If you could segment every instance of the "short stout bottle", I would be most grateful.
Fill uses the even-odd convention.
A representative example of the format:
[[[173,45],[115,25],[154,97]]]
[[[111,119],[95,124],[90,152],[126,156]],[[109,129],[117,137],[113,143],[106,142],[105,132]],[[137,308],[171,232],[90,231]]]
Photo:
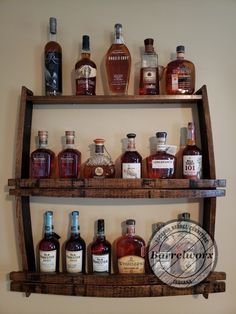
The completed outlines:
[[[53,177],[55,170],[55,156],[54,152],[47,148],[48,140],[48,132],[46,131],[38,131],[38,148],[34,151],[31,153],[30,162],[30,174],[31,178],[49,178]]]
[[[82,46],[81,59],[76,63],[75,68],[76,93],[76,95],[96,95],[96,75],[97,69],[96,65],[90,58],[90,45],[89,36],[87,35],[83,35],[82,42]]]
[[[141,178],[141,174],[142,168],[141,170],[142,162],[142,158],[140,154],[137,151],[135,147],[135,140],[136,134],[132,133],[129,133],[128,135],[127,133],[128,143],[126,152],[122,155],[121,160],[121,168],[122,178],[128,179],[136,179]]]
[[[110,242],[106,240],[105,233],[105,226],[104,219],[99,219],[97,222],[97,233],[95,241],[91,244],[91,248],[92,268],[92,272],[94,273],[98,273],[103,274],[112,272],[111,271],[111,246]]]
[[[154,49],[153,45],[154,41],[152,38],[148,38],[144,40],[145,47],[145,51],[142,55],[141,64],[140,77],[139,94],[142,95],[158,95],[159,93],[159,77],[158,60],[158,56],[154,50]]]
[[[51,211],[46,211],[44,215],[44,236],[42,240],[40,241],[39,246],[39,266],[41,272],[59,272],[60,247],[59,242],[53,231],[53,212]]]
[[[81,154],[74,146],[75,131],[65,131],[65,139],[66,141],[64,149],[58,154],[58,167],[59,177],[62,178],[78,178],[80,174],[81,164]]]
[[[176,50],[177,54],[177,59],[173,61],[172,61],[167,65],[166,72],[166,93],[169,94],[193,94],[195,87],[195,68],[194,64],[190,61],[185,59],[185,47],[183,46],[177,46]]]
[[[66,271],[70,273],[85,273],[85,266],[86,250],[86,246],[85,241],[81,238],[80,233],[80,229],[78,221],[79,213],[78,211],[73,211],[71,214],[71,233],[70,237],[66,243],[65,245],[66,263]]]
[[[127,219],[126,222],[127,231],[126,234],[117,239],[116,244],[116,253],[118,268],[119,273],[128,273],[126,274],[135,273],[145,273],[145,241],[139,236],[135,234],[135,219]]]
[[[113,43],[107,52],[105,59],[105,63],[108,82],[109,93],[112,95],[123,95],[128,93],[128,88],[130,75],[131,65],[131,56],[129,51],[124,42],[122,34],[122,24],[116,23],[114,29],[114,41]]]
[[[193,122],[189,122],[188,124],[187,133],[187,144],[183,151],[183,178],[187,179],[191,179],[193,180],[202,178],[202,153],[200,149],[196,144],[195,139],[196,135],[195,134],[195,126]]]
[[[166,132],[158,132],[156,133],[157,141],[157,152],[151,156],[147,157],[147,167],[148,177],[153,179],[158,178],[164,179],[167,178],[174,178],[175,176],[176,164],[176,157],[166,152],[167,148],[166,142],[167,134]]]
[[[45,72],[45,91],[46,95],[60,95],[62,92],[62,51],[61,47],[56,40],[57,28],[57,21],[55,17],[50,17],[49,22],[49,33],[50,37],[49,41],[46,45],[44,50]]]

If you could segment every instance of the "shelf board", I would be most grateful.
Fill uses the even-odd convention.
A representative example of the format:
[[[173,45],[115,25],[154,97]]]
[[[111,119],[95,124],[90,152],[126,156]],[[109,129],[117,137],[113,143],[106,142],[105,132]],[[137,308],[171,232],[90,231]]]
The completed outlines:
[[[225,282],[226,276],[224,272],[214,272],[209,275],[208,278],[196,286],[182,289],[174,288],[162,283],[156,276],[151,274],[139,275],[119,275],[115,274],[107,275],[96,275],[90,274],[82,275],[61,273],[55,274],[50,274],[30,272],[13,272],[10,274],[11,286],[11,291],[25,292],[26,294],[35,293],[69,295],[96,297],[147,297],[170,296],[200,294],[202,294],[207,297],[208,293],[225,292]]]

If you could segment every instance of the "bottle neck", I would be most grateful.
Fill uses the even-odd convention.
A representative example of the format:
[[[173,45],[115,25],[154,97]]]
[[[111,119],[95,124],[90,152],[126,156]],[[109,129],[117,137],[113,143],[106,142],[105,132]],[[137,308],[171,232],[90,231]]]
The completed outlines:
[[[47,144],[47,139],[46,141],[44,140],[40,140],[39,138],[39,142],[38,147],[41,148],[47,148],[48,142]]]
[[[104,154],[104,145],[96,144],[95,147],[95,154]]]
[[[69,138],[71,139],[66,138],[65,148],[74,148],[74,137],[73,139]]]
[[[178,52],[177,55],[177,59],[184,59],[185,57],[185,56],[184,52]]]
[[[114,36],[114,44],[124,44],[124,40],[122,35],[121,30],[116,30]]]
[[[56,34],[49,32],[49,41],[53,41],[56,42],[57,40],[57,34],[55,33]]]
[[[90,59],[90,55],[91,55],[90,51],[84,51],[82,50],[81,54],[81,58],[84,59]]]
[[[193,126],[192,128],[188,128],[187,135],[187,145],[193,146],[193,144],[194,146],[196,142],[195,139],[195,130]]]
[[[53,230],[52,215],[47,213],[45,215],[44,229],[44,233],[45,237],[49,237],[53,235]]]
[[[136,150],[135,143],[135,138],[129,138],[128,140],[127,151],[135,151]]]
[[[127,235],[130,236],[134,236],[135,234],[135,225],[128,225],[127,228]]]
[[[164,138],[157,138],[157,152],[165,152],[166,150],[166,138],[162,137]]]

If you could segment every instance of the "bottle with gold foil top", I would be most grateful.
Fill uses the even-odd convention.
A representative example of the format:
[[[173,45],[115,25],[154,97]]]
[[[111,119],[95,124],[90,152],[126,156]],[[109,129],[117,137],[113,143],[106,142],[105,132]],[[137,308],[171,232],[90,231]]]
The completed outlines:
[[[110,156],[105,155],[104,152],[105,148],[104,144],[105,140],[103,139],[96,139],[94,140],[95,146],[95,154],[87,160],[84,166],[84,178],[114,178],[115,176],[115,166]]]
[[[126,274],[136,273],[138,274],[145,273],[145,241],[139,236],[135,234],[135,222],[134,218],[126,220],[127,233],[116,240],[116,253],[118,268],[119,273],[128,273]]]
[[[131,65],[131,56],[129,51],[124,42],[122,34],[122,25],[118,23],[119,24],[115,24],[114,39],[113,43],[109,49],[106,55],[105,62],[108,84],[109,93],[112,95],[123,95],[128,93],[128,88],[130,75]]]

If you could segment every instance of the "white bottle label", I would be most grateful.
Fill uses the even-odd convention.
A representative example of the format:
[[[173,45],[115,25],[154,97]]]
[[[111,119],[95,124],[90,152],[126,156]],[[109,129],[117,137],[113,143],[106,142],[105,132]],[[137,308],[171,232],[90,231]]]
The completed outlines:
[[[129,178],[134,179],[141,178],[141,164],[139,163],[123,163],[122,166],[122,178],[127,179]]]
[[[143,71],[143,82],[146,84],[156,84],[156,68],[155,68],[147,67],[149,68],[144,68]]]
[[[172,74],[171,77],[171,81],[172,91],[177,91],[179,87],[178,86],[178,74]]]
[[[56,250],[48,251],[41,251],[40,249],[40,271],[43,272],[55,272],[56,270]]]
[[[83,66],[75,70],[75,79],[87,78],[91,78],[96,77],[96,69],[88,65],[83,65]]]
[[[131,255],[127,256],[125,256],[118,259],[118,265],[119,273],[144,273],[145,271],[145,266],[144,268],[145,262],[145,261],[143,257],[142,257]]]
[[[77,251],[70,251],[66,250],[66,268],[67,272],[72,273],[77,273],[82,272],[82,258],[83,250]]]
[[[172,159],[168,160],[152,160],[152,168],[155,169],[170,169],[174,168],[174,160]]]
[[[200,155],[186,155],[188,156],[183,156],[183,172],[184,176],[196,176],[200,179],[201,178],[202,164],[202,156]]]
[[[93,268],[93,272],[109,272],[109,254],[97,255],[92,254],[92,260]]]

